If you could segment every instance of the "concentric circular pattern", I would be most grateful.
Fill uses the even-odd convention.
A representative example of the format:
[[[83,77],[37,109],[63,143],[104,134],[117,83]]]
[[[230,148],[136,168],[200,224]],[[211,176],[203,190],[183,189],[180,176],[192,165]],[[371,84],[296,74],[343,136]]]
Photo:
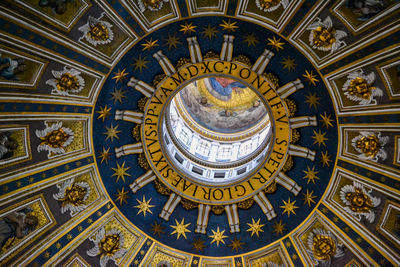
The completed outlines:
[[[104,85],[98,97],[95,110],[99,111],[112,106],[111,113],[115,116],[104,123],[95,117],[93,127],[95,151],[102,151],[105,144],[115,153],[107,163],[98,158],[97,165],[105,187],[119,209],[128,220],[147,235],[161,243],[178,250],[196,254],[221,257],[258,250],[282,238],[304,222],[321,199],[331,178],[336,159],[338,139],[336,115],[330,96],[318,72],[306,57],[281,36],[263,27],[235,19],[234,33],[217,31],[211,42],[206,36],[180,30],[186,22],[195,25],[218,25],[229,19],[221,17],[205,17],[179,21],[159,29],[146,36],[123,56]],[[222,187],[201,184],[184,175],[179,175],[164,156],[160,140],[162,132],[159,124],[163,110],[172,97],[182,86],[199,77],[221,74],[242,81],[256,89],[262,99],[271,108],[271,120],[274,125],[273,145],[262,166],[239,181]],[[159,47],[157,43],[151,44],[150,40],[164,40],[166,31],[179,38],[178,49],[171,50]],[[276,40],[275,44],[261,43],[250,49],[243,40],[248,32],[254,32],[258,40]],[[269,58],[265,70],[258,65],[266,48],[276,54]],[[112,92],[122,89],[128,101],[121,103],[110,98]],[[203,210],[209,210],[207,225],[198,222]],[[151,173],[145,184],[137,185],[138,177],[146,177],[146,173]],[[329,124],[325,123],[320,114],[331,117]],[[238,247],[228,246],[235,240],[240,240]],[[126,199],[120,197],[122,190],[128,193]],[[139,83],[144,91],[149,97],[138,91]],[[192,45],[199,47],[201,51],[193,52]],[[123,111],[131,110],[130,120]],[[145,67],[140,68],[140,61],[145,61]],[[197,36],[186,43],[185,38]],[[155,231],[156,225],[161,225],[160,231]],[[135,118],[140,125],[139,132],[135,122]],[[229,45],[233,50],[233,54],[229,55]],[[119,131],[117,135],[113,136],[112,131]],[[307,166],[306,170],[298,166]],[[299,83],[299,78],[304,88]]]

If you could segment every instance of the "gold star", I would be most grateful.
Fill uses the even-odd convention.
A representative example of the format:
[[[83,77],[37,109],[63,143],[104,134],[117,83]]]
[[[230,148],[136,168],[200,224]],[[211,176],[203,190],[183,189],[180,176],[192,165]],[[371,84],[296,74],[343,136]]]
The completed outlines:
[[[211,242],[211,244],[215,242],[217,243],[217,247],[218,247],[220,242],[224,244],[225,244],[224,239],[225,238],[227,238],[228,237],[224,235],[225,230],[224,229],[221,233],[218,226],[217,229],[217,231],[212,230],[213,234],[213,235],[208,236],[214,239]]]
[[[124,80],[129,73],[125,72],[126,70],[126,68],[124,68],[121,72],[119,68],[118,71],[119,72],[114,72],[115,76],[111,78],[114,79],[116,80],[116,83],[120,81]]]
[[[45,258],[49,258],[50,257],[50,253],[46,251],[44,255]]]
[[[87,221],[88,224],[91,224],[93,221],[90,217]]]
[[[177,48],[177,45],[182,43],[178,40],[180,39],[176,37],[176,33],[173,35],[168,34],[168,38],[166,39],[165,40],[168,46],[168,49],[171,49],[172,47]]]
[[[329,158],[332,156],[328,155],[328,151],[325,151],[325,153],[323,152],[321,152],[321,162],[323,165],[323,167],[328,166],[329,168],[329,162],[333,161]]]
[[[308,179],[307,184],[311,181],[312,181],[314,185],[316,179],[318,180],[320,179],[316,176],[318,173],[318,171],[315,171],[315,166],[313,166],[311,170],[308,165],[307,167],[307,171],[302,170],[304,171],[303,172],[307,175],[302,178],[304,179]]]
[[[130,167],[125,168],[125,160],[121,166],[120,166],[118,162],[117,163],[117,168],[112,168],[112,169],[114,172],[115,173],[111,176],[117,176],[116,182],[118,182],[120,178],[122,179],[125,184],[125,176],[132,176],[126,172],[126,171],[130,169]]]
[[[186,22],[185,21],[185,25],[180,25],[181,29],[179,30],[181,31],[185,34],[189,34],[193,32],[196,32],[195,28],[198,26],[191,25],[194,23],[191,22],[190,24]]]
[[[275,235],[283,235],[283,233],[286,229],[285,230],[285,225],[286,224],[282,223],[282,220],[278,221],[280,222],[276,221],[273,226],[274,230],[273,232],[277,234]]]
[[[125,91],[124,91],[121,89],[116,89],[115,87],[114,92],[111,93],[112,97],[112,100],[114,101],[114,105],[118,100],[122,105],[122,99],[126,97],[125,95]]]
[[[318,197],[314,195],[313,196],[313,191],[309,192],[308,188],[306,193],[303,193],[304,199],[303,197],[304,203],[304,204],[308,204],[309,207],[311,207],[311,204],[316,202],[315,201],[314,198]]]
[[[317,108],[317,105],[319,105],[319,101],[320,97],[317,97],[316,94],[314,94],[308,93],[310,94],[305,97],[307,98],[306,102],[309,103],[309,108],[313,107],[316,108]]]
[[[82,231],[83,229],[83,227],[82,226],[78,226],[77,230],[78,228],[78,231]]]
[[[325,141],[329,139],[325,137],[326,133],[325,131],[325,133],[321,133],[321,132],[319,129],[317,133],[315,130],[313,130],[314,134],[315,135],[311,137],[315,140],[313,144],[318,144],[319,148],[322,143],[325,147],[326,146]]]
[[[187,239],[186,234],[186,232],[192,232],[186,228],[192,223],[184,224],[184,218],[181,219],[183,220],[179,223],[175,218],[176,225],[169,225],[174,229],[176,229],[169,235],[177,234],[177,240],[179,239],[181,235],[186,239]]]
[[[108,160],[110,159],[110,155],[111,153],[109,152],[110,148],[109,147],[106,151],[104,147],[103,146],[103,150],[98,157],[99,158],[101,159],[101,163],[103,163],[103,161],[106,161],[106,164],[108,164]]]
[[[260,220],[259,218],[257,222],[253,219],[255,218],[252,218],[252,223],[247,223],[247,225],[251,228],[247,229],[247,232],[250,232],[251,230],[251,235],[252,237],[255,233],[259,238],[259,232],[265,232],[262,229],[262,228],[264,225],[265,224],[260,224]]]
[[[118,198],[116,198],[117,203],[119,200],[120,204],[121,206],[123,202],[126,204],[127,204],[127,198],[129,198],[128,193],[128,191],[125,191],[124,188],[123,186],[121,191],[117,189],[118,193],[114,195]]]
[[[114,138],[120,139],[119,138],[117,134],[121,132],[122,131],[116,130],[118,129],[118,125],[114,127],[112,123],[110,127],[108,127],[106,126],[107,131],[104,133],[103,134],[107,135],[106,140],[111,139],[111,142],[113,142]]]
[[[70,234],[68,234],[67,237],[68,240],[71,240],[72,239],[72,235]]]
[[[193,250],[196,250],[196,252],[199,252],[204,250],[205,246],[205,241],[200,238],[196,238],[192,244],[193,246]]]
[[[150,40],[145,41],[145,43],[140,45],[144,46],[143,47],[142,51],[154,49],[153,48],[160,45],[157,44],[158,40],[157,39],[153,41],[151,37]]]
[[[232,252],[234,249],[236,252],[237,253],[239,249],[242,249],[242,246],[246,243],[242,242],[241,243],[241,238],[237,239],[235,236],[234,240],[230,240],[231,242],[231,244],[227,245],[232,248]]]
[[[150,205],[151,197],[150,199],[146,201],[144,194],[143,196],[143,200],[141,201],[137,199],[136,200],[140,204],[133,207],[140,209],[139,210],[137,214],[143,213],[144,217],[146,216],[146,212],[150,212],[148,213],[152,214],[152,212],[150,208],[155,207],[154,205]]]
[[[155,221],[154,225],[151,225],[151,229],[153,232],[154,237],[156,235],[158,235],[159,237],[165,232],[163,231],[165,227],[161,225],[163,224],[156,222]]]
[[[283,213],[282,214],[288,213],[287,214],[289,218],[291,213],[295,214],[296,216],[295,209],[299,207],[297,206],[295,206],[296,201],[295,199],[292,203],[290,200],[290,197],[287,202],[283,200],[284,204],[283,206],[279,206],[284,209]]]
[[[288,58],[284,58],[282,62],[281,60],[281,64],[283,64],[283,68],[286,69],[290,72],[290,71],[294,70],[297,65],[296,63],[295,65],[295,60],[290,58],[291,57],[286,57]]]
[[[236,24],[238,22],[233,22],[233,24],[229,18],[228,22],[227,22],[224,20],[223,19],[223,23],[219,25],[224,29],[222,30],[225,30],[229,32],[235,32],[236,29],[239,28]]]
[[[279,51],[279,49],[284,49],[283,46],[285,43],[281,42],[281,39],[276,39],[274,35],[273,38],[268,38],[269,43],[266,43],[269,45],[277,51]]]
[[[244,42],[247,43],[248,47],[253,46],[255,47],[258,42],[259,42],[255,35],[253,34],[255,33],[250,33],[252,34],[247,34],[244,39]]]
[[[61,248],[61,244],[59,243],[60,242],[56,243],[56,248],[59,249]]]
[[[333,124],[330,122],[333,122],[333,119],[331,119],[331,114],[327,115],[325,111],[324,114],[320,114],[321,118],[320,123],[321,121],[323,125],[328,129],[329,127],[333,127]]]
[[[107,108],[107,105],[106,105],[103,107],[100,106],[100,111],[97,111],[97,113],[101,114],[98,117],[98,119],[102,119],[103,123],[104,122],[106,118],[110,115],[110,112],[112,108]]]
[[[148,60],[147,62],[146,57],[141,58],[143,57],[139,54],[138,58],[137,58],[133,64],[135,72],[138,68],[140,73],[144,70],[142,69],[147,69],[147,63],[151,62],[149,61]]]
[[[203,35],[211,40],[213,38],[211,37],[216,37],[216,33],[219,31],[215,28],[217,27],[211,27],[210,23],[207,27],[204,27],[202,32],[201,32]]]
[[[34,181],[34,177],[30,177],[29,180],[30,184],[31,183]]]
[[[313,71],[308,72],[306,69],[306,73],[302,75],[302,76],[306,78],[306,79],[310,86],[311,84],[315,86],[316,86],[316,82],[320,81],[317,78],[316,80],[317,75],[313,74]]]

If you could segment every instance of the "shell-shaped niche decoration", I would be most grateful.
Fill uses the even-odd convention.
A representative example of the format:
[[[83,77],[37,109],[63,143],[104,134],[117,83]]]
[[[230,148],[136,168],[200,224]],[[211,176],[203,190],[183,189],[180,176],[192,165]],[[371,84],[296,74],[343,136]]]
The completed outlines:
[[[378,88],[373,86],[374,82],[375,82],[376,76],[374,72],[372,72],[367,75],[366,76],[362,70],[357,70],[352,72],[347,76],[347,80],[343,86],[344,95],[349,99],[353,101],[357,102],[361,105],[377,104],[377,101],[373,98],[377,97],[381,97],[383,95],[383,91]]]
[[[367,190],[362,184],[353,181],[353,185],[346,185],[341,188],[340,193],[340,198],[345,205],[346,205],[345,210],[360,221],[362,216],[366,218],[369,223],[373,223],[375,219],[375,214],[372,209],[377,207],[381,203],[381,199],[371,195],[372,189]]]
[[[277,10],[281,5],[283,9],[286,9],[289,4],[289,0],[256,0],[255,2],[257,7],[261,10],[265,12],[272,12],[276,10]]]
[[[123,246],[124,242],[124,237],[120,230],[114,228],[110,229],[107,233],[103,226],[96,234],[94,238],[92,237],[88,239],[96,245],[94,247],[87,251],[87,254],[92,257],[100,256],[100,266],[103,267],[107,266],[108,261],[112,260],[118,266],[118,260],[124,256],[127,251]]]
[[[36,130],[36,137],[40,138],[41,142],[37,148],[38,152],[44,151],[48,151],[48,158],[53,154],[64,154],[67,146],[71,144],[74,138],[74,133],[71,129],[62,126],[62,122],[55,122],[50,125],[46,122],[44,122],[45,126],[45,130]]]
[[[90,187],[87,183],[82,181],[80,182],[74,182],[74,178],[66,180],[64,183],[56,185],[59,191],[57,194],[53,194],[54,199],[61,202],[61,213],[63,214],[69,210],[71,218],[87,207],[87,203],[86,203],[90,193]]]
[[[328,15],[323,21],[320,18],[316,18],[316,21],[311,24],[306,30],[311,30],[309,37],[309,43],[312,48],[315,49],[328,52],[333,53],[346,45],[346,43],[340,39],[342,39],[347,36],[346,32],[340,30],[336,30],[333,26],[332,20]]]
[[[72,94],[81,92],[85,86],[85,82],[81,75],[81,72],[75,69],[64,66],[64,70],[58,71],[52,70],[52,74],[54,78],[46,81],[46,85],[47,84],[53,87],[52,94],[62,95],[63,96],[67,96]]]
[[[113,25],[111,23],[89,16],[87,24],[83,25],[84,26],[79,27],[79,31],[83,32],[84,34],[83,36],[86,40],[88,42],[94,46],[106,44],[110,43],[114,38],[114,34],[111,28],[112,28]]]
[[[312,260],[317,262],[323,266],[330,266],[331,264],[332,258],[339,258],[344,256],[344,245],[339,243],[337,239],[331,231],[326,231],[320,228],[315,228],[309,235],[307,240],[307,244],[308,248],[307,251],[310,256]]]
[[[170,1],[168,0],[138,0],[138,2],[139,10],[142,12],[146,11],[146,9],[147,9],[154,12],[159,11],[161,10],[165,2],[166,3]]]
[[[357,152],[359,153],[358,157],[365,160],[370,160],[376,162],[380,159],[384,161],[387,157],[387,153],[384,149],[384,145],[389,141],[389,136],[382,137],[380,132],[375,132],[361,131],[359,135],[352,139],[352,145]]]

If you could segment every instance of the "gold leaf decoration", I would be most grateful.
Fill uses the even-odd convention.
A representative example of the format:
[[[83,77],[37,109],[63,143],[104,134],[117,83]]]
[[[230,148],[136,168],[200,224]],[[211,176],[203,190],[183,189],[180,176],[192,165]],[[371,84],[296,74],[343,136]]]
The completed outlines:
[[[138,160],[140,167],[146,170],[150,170],[150,167],[146,158],[144,154],[145,153],[141,153],[138,158]]]
[[[247,199],[238,203],[237,204],[238,208],[243,209],[249,209],[254,203],[254,199],[252,198],[248,198],[250,199]]]
[[[177,63],[176,68],[178,69],[183,66],[191,62],[190,59],[186,58],[180,58]]]
[[[180,204],[181,202],[182,207],[187,210],[191,210],[197,208],[198,206],[198,204],[194,202],[187,199],[181,199]]]
[[[140,124],[138,124],[134,127],[133,127],[132,131],[132,135],[138,143],[139,142],[141,141],[140,131],[141,127]]]
[[[274,88],[278,88],[279,86],[279,81],[277,77],[275,75],[271,73],[264,73],[264,76],[276,87]]]
[[[250,60],[247,56],[241,55],[234,57],[233,60],[234,61],[240,62],[248,66],[249,67],[253,66],[252,65]]]
[[[288,157],[283,167],[282,166],[282,171],[285,172],[286,172],[292,169],[294,165],[294,162],[292,157],[290,156],[288,156]]]
[[[217,58],[219,58],[219,55],[213,51],[209,51],[204,55],[204,59]]]
[[[156,190],[157,190],[157,192],[161,194],[162,195],[163,195],[167,196],[171,194],[171,190],[164,185],[159,179],[155,179],[154,181]]]
[[[263,192],[270,194],[275,193],[277,189],[277,184],[275,180],[263,190],[265,191]]]
[[[138,102],[138,108],[140,112],[144,112],[145,106],[147,102],[148,98],[146,97],[141,98]]]
[[[216,215],[220,215],[224,212],[225,208],[223,205],[215,205],[211,207],[211,211]]]
[[[294,129],[292,129],[292,136],[291,143],[293,144],[297,143],[300,139],[300,132],[298,130]]]
[[[286,97],[285,101],[287,106],[289,110],[289,116],[292,117],[294,116],[297,111],[297,106],[294,100],[288,99]]]
[[[154,77],[153,81],[153,85],[156,87],[166,76],[166,74],[162,73],[164,74],[159,74]]]

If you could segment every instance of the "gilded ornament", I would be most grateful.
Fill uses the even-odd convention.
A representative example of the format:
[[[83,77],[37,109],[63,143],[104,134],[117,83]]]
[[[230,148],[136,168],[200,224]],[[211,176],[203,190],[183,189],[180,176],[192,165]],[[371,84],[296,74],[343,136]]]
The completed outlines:
[[[377,207],[381,202],[380,198],[374,197],[371,195],[372,189],[367,190],[362,184],[353,181],[353,185],[346,185],[341,188],[340,193],[340,197],[343,203],[346,205],[345,210],[360,221],[363,215],[371,224],[375,218],[375,213],[371,210]]]
[[[352,72],[347,76],[347,80],[343,86],[344,95],[349,99],[353,101],[357,102],[361,105],[377,104],[375,97],[379,97],[383,96],[383,91],[380,89],[373,86],[374,82],[375,82],[376,76],[374,72],[372,72],[366,76],[362,70],[358,70],[353,72]]]
[[[225,208],[223,205],[214,205],[211,207],[211,211],[216,215],[220,215],[224,212]]]
[[[187,210],[191,210],[197,208],[198,206],[198,204],[194,202],[187,199],[181,199],[180,204],[181,202],[182,207]]]
[[[289,4],[289,0],[256,0],[255,2],[257,7],[261,10],[265,12],[272,12],[276,10],[277,10],[281,5],[283,9],[286,9]]]
[[[344,249],[342,244],[339,244],[337,239],[330,231],[326,231],[320,228],[315,228],[309,235],[307,240],[308,248],[308,252],[312,259],[325,266],[330,266],[332,258],[339,258],[344,256]]]
[[[111,23],[89,16],[88,21],[85,25],[79,27],[79,31],[83,32],[84,33],[83,38],[88,42],[94,46],[106,44],[110,43],[114,38],[114,34],[111,28],[113,26]],[[103,17],[104,13],[103,15],[99,18]]]
[[[270,194],[275,193],[277,189],[277,184],[275,180],[273,181],[271,181],[273,182],[269,184],[264,190],[265,193]]]
[[[159,74],[155,76],[153,80],[153,85],[156,87],[165,77],[166,79],[166,75],[164,74]]]
[[[51,71],[54,78],[46,81],[46,85],[47,84],[53,87],[52,94],[56,94],[64,96],[67,96],[73,93],[78,93],[82,91],[85,85],[85,81],[81,76],[81,72],[72,68],[65,66],[63,71]]]
[[[249,198],[245,200],[237,203],[238,208],[242,209],[246,209],[244,210],[251,208],[254,203],[255,202],[253,198]]]
[[[145,106],[147,102],[148,98],[146,97],[142,97],[138,102],[138,104],[137,105],[140,112],[144,112]]]
[[[141,141],[140,131],[141,129],[141,126],[142,125],[138,124],[134,127],[133,127],[132,131],[132,135],[138,143],[139,142]]]
[[[294,129],[292,129],[292,136],[291,143],[293,144],[297,144],[295,143],[299,142],[300,138],[300,132],[298,130]]]
[[[156,266],[157,267],[173,267],[173,266],[170,262],[166,260],[163,260],[159,262]]]
[[[387,154],[384,149],[384,145],[389,141],[389,136],[382,137],[380,132],[376,133],[372,132],[368,132],[362,131],[359,135],[352,139],[352,145],[357,152],[360,153],[358,156],[359,157],[366,160],[371,160],[377,162],[379,159],[384,160],[387,158]]]
[[[154,181],[156,190],[158,190],[156,191],[162,195],[166,195],[167,196],[171,194],[171,190],[164,185],[160,180],[156,179]]]
[[[204,55],[204,59],[213,59],[221,57],[218,55],[218,54],[213,51],[209,51]]]
[[[63,214],[69,210],[71,217],[75,216],[78,213],[83,210],[87,208],[87,203],[86,203],[90,193],[90,186],[85,182],[75,182],[74,178],[67,180],[64,183],[56,185],[59,190],[58,194],[53,194],[54,199],[61,202],[61,213]]]
[[[61,154],[65,153],[65,148],[72,143],[74,138],[74,134],[72,130],[68,128],[62,126],[62,122],[58,122],[54,123],[50,126],[45,121],[44,123],[46,127],[44,130],[36,130],[36,136],[40,138],[41,142],[39,146],[37,147],[37,151],[40,152],[44,150],[49,152],[49,156],[52,154]]]
[[[247,56],[241,55],[239,55],[235,57],[234,56],[233,61],[240,62],[248,66],[249,67],[253,66],[252,65],[250,60]]]
[[[146,170],[150,170],[150,167],[146,158],[144,154],[145,153],[140,153],[142,154],[139,154],[138,158],[138,162],[141,168],[145,169]]]
[[[110,260],[114,261],[117,266],[119,261],[125,254],[126,254],[127,250],[123,248],[124,241],[124,237],[121,231],[117,229],[112,229],[107,232],[103,226],[97,233],[94,237],[90,237],[89,240],[95,243],[94,247],[87,251],[87,254],[92,257],[100,256],[100,266],[103,267],[107,266],[108,261]]]
[[[288,156],[286,161],[283,167],[282,168],[282,172],[287,172],[293,168],[294,164],[293,158],[290,156]]]
[[[270,73],[264,73],[264,76],[272,83],[275,88],[278,88],[279,86],[279,80],[274,74]]]
[[[309,42],[312,48],[323,51],[330,51],[330,53],[333,53],[346,45],[341,39],[347,36],[347,33],[343,31],[334,29],[332,20],[328,15],[323,21],[319,18],[316,19],[316,22],[313,23],[306,29],[311,30],[309,37]]]
[[[190,59],[186,58],[180,58],[177,63],[176,68],[178,69],[183,66],[191,62]]]
[[[292,117],[294,116],[297,111],[297,106],[294,100],[292,100],[287,98],[284,100],[288,108],[289,112],[289,116]]]
[[[153,12],[160,11],[165,3],[166,3],[170,0],[138,0],[138,5],[141,12],[145,12],[146,10],[147,9]]]

